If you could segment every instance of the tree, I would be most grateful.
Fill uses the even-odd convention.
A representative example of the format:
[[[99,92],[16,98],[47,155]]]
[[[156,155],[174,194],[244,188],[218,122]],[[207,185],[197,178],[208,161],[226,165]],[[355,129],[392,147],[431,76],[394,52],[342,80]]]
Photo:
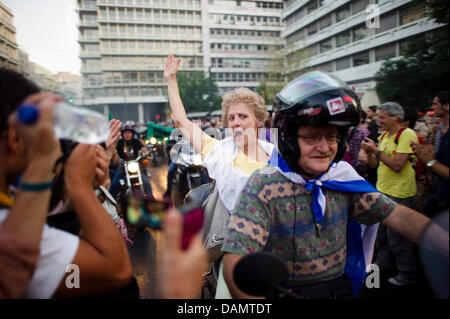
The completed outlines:
[[[389,101],[394,101],[398,102],[405,107],[423,111],[429,107],[436,92],[447,89],[448,85],[449,71],[448,20],[448,0],[428,0],[426,3],[426,11],[430,18],[439,23],[444,23],[444,26],[432,32],[411,41],[403,53],[403,58],[386,61],[376,75],[377,83],[376,90],[382,102]]]
[[[310,57],[309,48],[305,48],[297,50],[294,49],[292,44],[287,47],[279,42],[274,48],[271,58],[267,67],[268,72],[267,72],[264,80],[260,82],[260,83],[256,90],[259,93],[264,97],[266,104],[272,104],[278,92],[280,92],[287,82],[293,79],[299,75],[309,71],[310,69],[302,64]]]
[[[206,111],[211,111],[220,108],[220,103],[221,99],[218,95],[218,88],[213,79],[205,77],[203,72],[198,72],[182,73],[180,72],[177,77],[178,84],[181,98],[187,112]]]

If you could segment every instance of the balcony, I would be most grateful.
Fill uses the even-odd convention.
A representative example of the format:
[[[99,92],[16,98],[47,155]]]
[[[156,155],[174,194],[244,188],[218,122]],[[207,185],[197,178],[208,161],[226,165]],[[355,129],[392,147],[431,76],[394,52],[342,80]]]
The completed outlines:
[[[83,105],[96,105],[115,104],[119,104],[124,105],[124,96],[117,96],[115,97],[104,97],[86,98],[82,99]],[[127,95],[125,103],[138,103],[136,104],[145,103],[167,103],[168,101],[167,96],[160,95],[158,96],[139,96],[133,97]]]
[[[228,50],[210,49],[210,57],[229,58],[261,58],[270,59],[272,56],[273,52],[267,51],[246,51]]]
[[[278,31],[282,32],[283,30],[283,24],[269,24],[265,25],[261,23],[257,24],[239,24],[221,23],[217,23],[217,21],[210,21],[209,24],[209,28],[222,29],[244,30],[257,31]]]
[[[332,73],[341,79],[346,82],[351,82],[355,81],[362,80],[374,79],[375,75],[380,69],[384,61],[379,61],[371,63],[357,66],[346,69],[332,72]]]
[[[91,37],[81,36],[78,38],[78,42],[81,43],[98,43],[99,41],[99,37]]]
[[[140,40],[168,40],[172,41],[177,40],[175,41],[197,42],[201,42],[202,38],[200,34],[191,35],[173,35],[169,36],[166,34],[160,34],[156,35],[139,33],[128,33],[122,34],[101,32],[99,36],[100,39],[109,39],[116,40],[114,39],[133,40],[133,39]]]
[[[210,5],[208,9],[208,14],[218,14],[237,15],[262,16],[273,17],[275,13],[281,16],[283,9],[279,8],[262,8],[256,7],[256,3],[255,6],[250,7],[246,6],[221,5]]]
[[[83,74],[97,74],[102,73],[102,71],[100,67],[82,67],[80,72]]]
[[[390,43],[435,29],[442,26],[424,18],[395,28],[363,39],[346,45],[314,56],[303,62],[303,66],[308,67],[317,65],[331,61],[360,52],[364,51]]]
[[[84,6],[80,6],[77,8],[77,12],[82,13],[84,12],[89,13],[96,13],[97,11],[97,6],[94,5],[90,6],[82,5]]]
[[[91,20],[89,21],[79,21],[78,26],[76,27],[81,28],[87,28],[98,27],[98,21],[96,20]]]
[[[327,14],[334,11],[340,6],[350,1],[347,0],[340,0],[338,1],[333,1],[331,5],[322,6],[315,11],[301,19],[297,22],[285,29],[281,36],[286,37],[298,30],[302,29],[311,23],[316,21]],[[346,19],[331,25],[325,29],[322,30],[313,36],[315,38],[320,36],[320,38],[313,41],[319,41],[338,33],[365,22],[367,14],[364,10],[356,14],[351,16]],[[410,2],[410,0],[398,0],[394,1],[386,1],[380,4],[379,3],[380,15],[389,12]]]
[[[81,51],[79,55],[81,59],[82,58],[86,58],[84,59],[93,58],[100,58],[100,51],[89,52],[85,52]]]
[[[149,2],[147,6],[145,3],[141,4],[131,4],[133,5],[125,4],[111,4],[104,0],[101,0],[96,3],[100,7],[106,7],[129,8],[142,8],[157,9],[172,10],[195,11],[201,11],[201,5],[197,4],[193,4],[192,6],[181,5],[181,7],[178,3],[174,6],[169,3],[169,1],[165,0],[161,0],[159,5],[155,5],[150,3]]]
[[[163,20],[165,19],[146,19],[138,20],[133,17],[132,18],[118,19],[117,18],[99,17],[98,22],[101,23],[106,23],[129,24],[133,24],[156,25],[162,25],[185,26],[202,26],[201,20],[197,21],[191,20],[169,19]]]
[[[276,37],[266,37],[246,36],[238,35],[232,36],[218,35],[214,34],[216,35],[210,35],[210,42],[213,43],[222,43],[222,44],[226,43],[235,44],[237,43],[242,44],[254,44],[269,45],[280,44],[280,39]]]

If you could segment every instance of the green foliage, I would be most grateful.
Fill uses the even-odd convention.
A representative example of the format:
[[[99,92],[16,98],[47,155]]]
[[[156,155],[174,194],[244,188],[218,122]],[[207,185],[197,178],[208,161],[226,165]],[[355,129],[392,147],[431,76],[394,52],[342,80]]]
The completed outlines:
[[[256,89],[256,92],[263,96],[265,101],[265,104],[268,105],[272,104],[274,100],[277,93],[281,91],[281,90],[284,86],[284,82],[281,81],[268,83],[267,81],[262,81]]]
[[[409,43],[403,54],[403,58],[396,60],[389,60],[385,62],[376,76],[377,80],[376,90],[382,103],[388,101],[395,101],[400,103],[403,107],[424,111],[429,107],[436,92],[448,89],[449,67],[448,24],[444,26]],[[435,12],[443,9],[444,1],[428,1],[427,3],[433,2],[436,6],[432,8],[427,8],[429,12]],[[448,1],[446,0],[446,18],[447,24],[448,22]],[[436,20],[445,21],[441,12]]]
[[[449,20],[449,5],[448,0],[425,0],[425,4],[427,8],[427,15],[437,23],[447,24],[448,26]],[[416,4],[423,3],[424,0],[414,0],[413,4]]]
[[[192,72],[190,73],[179,73],[177,76],[177,80],[181,98],[185,107],[186,112],[209,111],[220,109],[220,103],[221,99],[218,95],[218,89],[213,79],[207,78],[205,77],[203,72]],[[213,107],[209,106],[212,101]],[[206,99],[202,98],[207,95]]]

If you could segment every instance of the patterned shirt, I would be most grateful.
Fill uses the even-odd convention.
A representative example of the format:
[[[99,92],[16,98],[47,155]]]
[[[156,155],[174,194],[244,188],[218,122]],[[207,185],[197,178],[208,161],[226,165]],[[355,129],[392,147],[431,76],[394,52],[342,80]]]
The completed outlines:
[[[358,154],[359,154],[361,148],[361,144],[364,139],[369,136],[370,132],[369,131],[364,125],[360,125],[360,126],[356,128],[349,141],[349,145],[351,157],[351,161],[350,163],[360,174],[360,166],[362,166],[358,158]]]
[[[346,254],[346,230],[347,220],[349,216],[359,223],[371,225],[384,219],[394,210],[397,204],[381,193],[345,193],[322,188],[327,202],[325,213],[320,224],[320,236],[316,230],[314,215],[312,209],[312,194],[301,185],[292,182],[277,171],[263,168],[252,174],[246,187],[242,193],[229,225],[222,250],[226,252],[243,256],[250,253],[264,250],[273,253],[283,259],[287,263],[291,276],[290,281],[307,283],[335,278],[343,274],[345,266]]]

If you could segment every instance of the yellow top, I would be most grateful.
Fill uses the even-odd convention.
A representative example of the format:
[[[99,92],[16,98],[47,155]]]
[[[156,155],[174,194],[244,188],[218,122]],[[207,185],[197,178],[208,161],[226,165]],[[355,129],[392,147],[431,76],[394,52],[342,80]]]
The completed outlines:
[[[12,206],[13,202],[13,200],[6,194],[0,191],[0,205],[8,206]]]
[[[245,172],[246,174],[251,175],[254,171],[267,165],[267,162],[261,162],[255,161],[249,158],[239,149],[237,155],[234,161],[234,166],[239,168]],[[209,136],[203,141],[201,154],[203,159],[207,155],[210,150],[220,141]]]
[[[396,172],[388,167],[380,160],[377,172],[378,176],[376,187],[379,191],[394,197],[402,198],[406,198],[415,196],[417,191],[416,186],[415,172],[409,160],[406,163],[400,172]],[[412,154],[413,152],[410,145],[411,141],[418,142],[417,134],[411,129],[407,128],[401,134],[398,141],[398,144],[395,144],[395,138],[396,134],[390,135],[392,136],[386,135],[378,144],[378,149],[384,153],[391,157],[395,157],[397,153]]]

